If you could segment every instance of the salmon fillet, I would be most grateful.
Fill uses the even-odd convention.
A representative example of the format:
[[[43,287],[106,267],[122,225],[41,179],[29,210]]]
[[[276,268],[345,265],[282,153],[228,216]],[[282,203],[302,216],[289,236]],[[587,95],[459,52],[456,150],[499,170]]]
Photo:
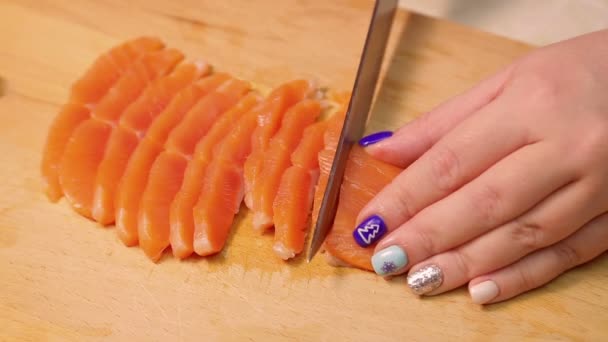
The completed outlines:
[[[113,130],[108,142],[103,159],[99,166],[96,176],[92,214],[95,220],[104,225],[112,223],[114,219],[114,203],[118,184],[131,155],[153,121],[165,108],[176,94],[182,89],[203,75],[209,72],[208,64],[202,62],[181,64],[168,76],[158,79],[149,86],[144,93],[128,106],[120,118],[118,126]]]
[[[139,37],[121,44],[102,55],[93,63],[80,79],[79,79],[72,85],[70,95],[70,100],[77,103],[90,104],[97,103],[124,73],[129,70],[130,66],[144,54],[150,52],[163,49],[164,45],[159,39],[151,37]]]
[[[76,127],[83,121],[90,117],[90,111],[98,102],[112,87],[120,77],[126,73],[136,61],[149,52],[159,50],[164,47],[163,43],[156,38],[140,37],[121,44],[98,57],[88,69],[71,87],[68,103],[64,105],[52,123],[45,143],[41,168],[41,172],[46,185],[46,193],[50,200],[54,202],[60,199],[63,195],[59,179],[59,165],[67,143]]]
[[[155,261],[159,259],[163,251],[170,243],[170,209],[172,201],[181,186],[188,160],[192,158],[196,145],[207,133],[218,118],[236,104],[250,89],[249,83],[238,79],[231,79],[197,103],[170,134],[165,146],[166,148],[158,157],[150,170],[148,182],[143,193],[139,209],[138,233],[140,246],[149,258]]]
[[[371,259],[374,247],[362,248],[356,243],[352,235],[353,230],[356,225],[356,218],[361,210],[378,192],[392,181],[402,170],[394,166],[375,159],[366,153],[363,148],[357,145],[350,152],[343,180],[340,191],[339,202],[333,226],[324,243],[324,250],[333,262],[338,261],[342,263],[366,270],[372,270]],[[331,167],[343,121],[343,114],[336,116],[330,123],[325,138],[325,149],[319,153],[320,179],[314,195],[315,201],[315,208],[313,212],[313,219],[316,220],[327,182],[327,178]]]
[[[319,101],[310,99],[305,99],[292,106],[286,113],[282,121],[281,126],[275,135],[270,141],[268,147],[264,153],[263,163],[253,184],[252,198],[253,220],[253,228],[261,234],[273,226],[273,203],[280,185],[281,177],[285,171],[291,164],[291,155],[301,139],[305,129],[316,121],[321,112],[321,107]]]
[[[204,78],[185,88],[176,95],[165,109],[153,122],[143,140],[137,145],[128,162],[118,186],[115,208],[116,225],[118,236],[125,245],[133,246],[138,243],[137,228],[139,205],[142,193],[147,183],[149,171],[157,157],[164,149],[164,145],[170,133],[181,121],[184,117],[196,103],[222,84],[231,78],[226,73],[217,73]]]
[[[227,137],[220,142],[213,152],[213,157],[205,172],[202,189],[193,210],[194,227],[193,248],[196,254],[203,256],[214,254],[219,252],[223,249],[235,216],[238,212],[244,195],[243,166],[252,149],[252,134],[258,126],[259,108],[267,107],[266,103],[271,97],[267,97],[260,106],[246,113],[234,126]]]
[[[291,156],[291,166],[283,173],[278,190],[273,202],[274,240],[273,249],[276,255],[285,260],[292,258],[303,250],[307,233],[310,214],[313,201],[313,196],[319,173],[318,164],[318,153],[324,148],[323,139],[327,126],[327,121],[320,121],[305,129],[302,139]]]
[[[228,112],[220,117],[206,136],[202,138],[196,146],[194,156],[188,163],[182,184],[171,205],[170,214],[170,242],[172,250],[174,256],[182,259],[187,257],[193,253],[193,236],[194,232],[193,209],[200,195],[203,185],[203,181],[208,164],[212,161],[214,147],[224,139],[230,132],[233,126],[257,104],[261,101],[261,97],[255,93],[251,93],[246,96]]]
[[[175,257],[182,259],[194,253],[205,257],[222,251],[230,234],[230,229],[243,201],[252,210],[254,229],[263,232],[274,226],[274,253],[285,261],[302,252],[310,224],[316,221],[343,123],[348,94],[337,94],[328,102],[341,104],[342,110],[326,121],[316,122],[321,115],[322,102],[316,85],[306,79],[283,83],[263,98],[252,90],[249,83],[224,73],[210,74],[210,67],[202,62],[180,64],[184,57],[180,50],[168,49],[157,39],[144,37],[132,40],[113,48],[98,58],[82,77],[72,85],[68,102],[61,108],[51,127],[46,143],[41,167],[49,198],[54,201],[64,195],[77,212],[104,224],[116,223],[118,236],[128,246],[138,244],[151,260],[158,261],[167,247],[171,245]],[[349,154],[334,225],[322,247],[330,260],[372,271],[370,260],[374,248],[359,248],[352,235],[358,212],[402,170],[374,159],[356,145]]]
[[[288,109],[296,103],[312,95],[317,90],[316,85],[309,81],[305,80],[296,80],[294,81],[285,83],[271,92],[264,103],[264,106],[259,109],[258,120],[258,126],[253,134],[252,140],[253,144],[251,154],[248,158],[244,166],[245,202],[248,208],[253,209],[252,194],[254,183],[263,163],[264,152],[270,140],[279,128],[284,114]]]
[[[133,65],[117,82],[95,107],[91,113],[91,117],[80,124],[72,134],[67,144],[60,164],[59,175],[60,184],[67,199],[77,212],[86,217],[92,218],[92,211],[96,173],[98,167],[104,155],[106,144],[112,127],[127,107],[153,80],[170,72],[173,68],[184,56],[178,51],[173,49],[168,49],[146,54]]]

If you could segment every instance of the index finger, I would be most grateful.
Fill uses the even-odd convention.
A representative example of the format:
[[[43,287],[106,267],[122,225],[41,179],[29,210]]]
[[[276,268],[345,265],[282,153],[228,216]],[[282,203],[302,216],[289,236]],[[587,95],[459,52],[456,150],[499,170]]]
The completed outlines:
[[[354,237],[361,246],[365,247],[379,240],[380,236],[375,236],[375,239],[359,239],[360,231],[368,229],[370,220],[383,224],[387,231],[395,229],[426,207],[445,197],[478,176],[492,165],[523,146],[530,143],[525,130],[519,126],[516,120],[503,120],[510,115],[505,112],[508,107],[499,98],[486,106],[463,122],[438,141],[434,146],[400,174],[364,207],[357,218],[359,225],[355,228]]]

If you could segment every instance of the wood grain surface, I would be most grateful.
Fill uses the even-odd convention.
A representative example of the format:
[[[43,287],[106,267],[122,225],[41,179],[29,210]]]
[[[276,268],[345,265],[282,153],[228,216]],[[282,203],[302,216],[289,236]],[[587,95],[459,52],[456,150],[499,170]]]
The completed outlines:
[[[347,90],[351,89],[372,6],[371,0],[307,1],[206,1],[198,0],[160,1],[4,0],[0,2],[0,190],[0,340],[17,341],[74,340],[161,341],[313,340],[317,341],[502,340],[605,340],[608,333],[608,258],[604,256],[562,276],[550,284],[505,303],[484,307],[472,304],[464,288],[431,298],[417,298],[409,293],[402,277],[387,281],[364,271],[329,267],[321,256],[308,265],[301,257],[289,263],[278,260],[271,251],[272,237],[253,234],[248,212],[242,209],[225,252],[211,258],[191,258],[180,263],[168,254],[157,264],[150,262],[138,248],[124,248],[111,227],[105,229],[77,215],[64,201],[51,205],[44,196],[39,169],[42,147],[51,120],[67,97],[68,87],[96,57],[118,42],[140,35],[155,35],[192,57],[204,57],[217,68],[269,87],[296,77],[313,77],[329,88]],[[397,127],[470,86],[530,50],[528,46],[454,24],[400,11],[391,38],[377,103],[367,131]]]

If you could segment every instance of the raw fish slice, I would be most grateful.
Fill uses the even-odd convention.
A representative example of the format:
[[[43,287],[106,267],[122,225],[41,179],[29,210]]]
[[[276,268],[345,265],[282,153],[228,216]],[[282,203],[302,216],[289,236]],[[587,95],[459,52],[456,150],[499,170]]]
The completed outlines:
[[[252,193],[255,180],[263,164],[264,152],[267,147],[270,140],[279,128],[283,116],[287,110],[289,108],[298,102],[314,94],[317,88],[312,82],[305,80],[296,80],[281,85],[270,93],[264,103],[259,109],[258,120],[258,125],[252,137],[253,143],[252,153],[247,159],[244,166],[245,202],[248,208],[253,209],[253,198]]]
[[[119,125],[133,132],[141,139],[145,134],[151,124],[154,120],[167,106],[177,93],[190,84],[211,71],[209,65],[201,61],[190,63],[185,63],[176,67],[171,74],[156,80],[149,85],[146,89],[124,112],[119,121]]]
[[[96,170],[103,156],[105,148],[105,144],[99,144],[98,141],[106,141],[111,133],[112,127],[107,123],[96,120],[88,119],[79,126],[70,138],[67,145],[60,164],[60,183],[67,199],[74,209],[80,214],[91,219],[91,211],[93,195],[93,186],[95,179]]]
[[[115,206],[116,210],[116,226],[118,235],[122,242],[127,246],[133,246],[138,244],[138,211],[142,193],[146,186],[150,170],[157,157],[163,150],[163,146],[149,139],[143,139],[139,144],[129,160],[124,174],[119,184]]]
[[[243,196],[243,174],[242,169],[232,163],[222,160],[215,160],[209,165],[208,172],[205,177],[203,189],[199,200],[193,211],[195,223],[194,244],[193,242],[194,250],[198,255],[205,256],[220,252],[223,248],[227,239],[234,217],[238,212]]]
[[[235,127],[231,132],[214,150],[212,162],[207,166],[203,183],[203,189],[193,210],[195,226],[193,248],[198,255],[209,255],[219,252],[223,248],[235,215],[238,211],[243,197],[243,165],[252,148],[251,136],[257,126],[257,110],[253,109],[237,122]]]
[[[319,178],[315,190],[313,205],[312,215],[311,220],[314,227],[318,218],[320,207],[328,181],[328,176],[331,169],[335,151],[325,149],[320,151],[318,156],[319,160]]]
[[[145,53],[162,49],[164,45],[159,39],[151,37],[140,37],[121,44],[115,47],[98,57],[81,78],[72,85],[70,95],[70,101],[75,103],[92,104],[97,103],[120,77],[127,71],[134,61],[141,57]]]
[[[165,145],[167,149],[187,156],[191,156],[197,143],[207,132],[218,116],[230,108],[244,95],[251,89],[249,83],[242,80],[234,79],[228,81],[196,104],[173,130],[170,134]]]
[[[292,165],[282,176],[278,191],[273,203],[273,219],[275,227],[274,244],[273,249],[276,255],[285,260],[292,258],[303,250],[313,200],[313,196],[319,172],[318,165],[318,154],[324,147],[323,139],[328,122],[323,121],[306,128],[302,139],[291,156]]]
[[[306,128],[300,141],[291,156],[291,161],[293,166],[297,166],[306,169],[311,170],[318,169],[319,162],[318,159],[318,154],[324,147],[324,138],[328,125],[328,121],[320,121]]]
[[[193,253],[193,240],[194,226],[192,210],[198,199],[203,186],[203,181],[206,169],[212,158],[214,147],[228,135],[236,123],[252,108],[261,101],[260,96],[251,92],[229,111],[218,119],[206,136],[202,138],[196,146],[194,156],[188,164],[181,187],[171,205],[170,216],[170,239],[173,255],[179,258],[185,258]]]
[[[41,170],[43,178],[46,184],[46,192],[47,196],[51,201],[56,202],[64,195],[59,180],[59,167],[66,147],[72,134],[78,125],[90,117],[90,110],[80,103],[69,103],[64,105],[56,118],[51,125],[44,148]]]
[[[182,120],[187,112],[203,97],[230,79],[231,75],[224,73],[215,73],[200,80],[179,92],[172,100],[165,110],[153,121],[146,134],[146,138],[153,140],[160,144],[164,144],[170,133]]]
[[[317,179],[317,175],[303,168],[296,166],[292,166],[285,171],[281,178],[281,182],[275,198],[273,205],[275,232],[273,249],[276,255],[285,260],[292,258],[301,252],[304,246],[311,206],[312,205],[314,188]]]
[[[153,120],[164,110],[176,93],[209,71],[208,65],[202,62],[181,64],[170,74],[156,80],[126,109],[119,122],[119,126],[113,130],[107,145],[105,154],[97,172],[95,187],[95,191],[92,214],[95,220],[102,224],[111,224],[114,220],[114,203],[116,196],[116,190],[131,155],[140,140]]]
[[[258,232],[262,233],[273,226],[273,203],[279,187],[282,175],[291,164],[291,155],[303,135],[304,130],[314,122],[320,114],[321,107],[318,101],[306,99],[296,104],[288,110],[284,117],[279,130],[271,140],[269,146],[264,153],[264,160],[260,171],[253,184],[253,228]]]
[[[192,157],[196,144],[204,137],[217,119],[237,103],[249,90],[249,84],[244,81],[234,79],[228,81],[213,92],[198,102],[189,112],[181,123],[171,132],[167,141],[166,148],[155,161],[152,169],[159,170],[158,172],[150,172],[148,183],[142,196],[139,213],[138,232],[140,245],[149,258],[156,261],[169,244],[170,226],[170,206],[178,190],[180,189],[188,159]]]
[[[118,187],[115,205],[116,226],[119,237],[125,245],[132,246],[138,244],[138,224],[139,206],[143,190],[145,189],[148,180],[149,172],[156,158],[164,149],[164,144],[171,130],[178,125],[186,114],[196,103],[222,84],[230,79],[230,75],[217,73],[200,80],[178,93],[164,111],[154,121],[143,139],[132,154]]]
[[[187,159],[176,153],[169,151],[164,151],[157,158],[149,172],[149,178],[141,201],[138,232],[140,246],[142,249],[151,260],[156,261],[161,257],[163,251],[169,244],[169,236],[170,232],[169,221],[169,209],[173,200],[174,195],[180,189],[183,177],[187,164]]]
[[[339,202],[333,226],[324,243],[324,249],[334,261],[336,260],[361,269],[372,270],[371,259],[374,250],[373,246],[366,248],[361,248],[355,241],[352,234],[356,224],[355,220],[359,212],[373,197],[377,193],[402,171],[401,169],[373,158],[369,155],[360,146],[354,146],[350,153],[340,193]],[[337,141],[342,121],[334,119],[326,135],[326,149],[319,154],[319,160],[321,172],[321,179],[326,178],[329,172],[335,151],[335,146],[333,142]],[[322,200],[324,188],[320,181],[315,194],[315,202]]]
[[[51,125],[45,144],[41,166],[41,172],[46,185],[46,193],[51,201],[58,201],[63,194],[59,181],[59,165],[69,138],[80,123],[90,117],[90,110],[108,91],[123,74],[142,56],[148,52],[154,51],[163,48],[163,43],[156,39],[144,37],[129,41],[118,46],[105,53],[98,58],[72,87],[69,102],[61,110]]]
[[[102,121],[113,122],[118,122],[125,109],[141,94],[148,85],[156,79],[169,73],[184,57],[180,51],[173,49],[168,49],[146,54],[139,60],[125,73],[99,102],[92,112],[92,117]]]
[[[196,145],[193,158],[201,160],[210,160],[213,156],[213,154],[218,143],[224,140],[234,129],[239,121],[252,110],[262,101],[262,97],[258,93],[252,92],[245,96],[234,106],[217,120],[206,135]]]
[[[91,117],[77,127],[65,149],[64,155],[61,161],[59,176],[61,186],[70,203],[84,216],[91,218],[97,170],[104,156],[104,152],[99,155],[100,151],[105,151],[109,135],[103,135],[106,126],[90,122],[94,121],[103,122],[107,125],[115,125],[116,121],[109,116],[110,111],[113,118],[118,119],[128,105],[143,91],[146,86],[156,78],[170,72],[183,56],[178,50],[161,50],[163,51],[149,53],[136,62],[133,66],[116,84],[94,109]],[[79,155],[79,160],[70,160],[67,156]],[[87,169],[79,167],[80,163],[87,165]],[[101,132],[92,132],[98,128]],[[70,152],[73,148],[76,152]],[[90,153],[84,153],[88,149]],[[124,89],[128,86],[133,87]]]
[[[312,214],[311,216],[312,226],[316,225],[321,204],[328,181],[328,176],[330,172],[341,131],[345,116],[346,108],[346,102],[342,104],[343,109],[329,118],[327,121],[327,127],[323,138],[324,144],[324,149],[319,152],[318,157],[319,171],[320,169],[319,178],[315,190]]]
[[[257,111],[253,109],[240,119],[235,125],[228,136],[219,144],[213,149],[213,160],[220,160],[232,163],[240,168],[242,168],[251,151],[252,147],[251,135],[257,126]]]
[[[134,150],[135,150],[140,141],[136,135],[120,126],[113,129],[105,148],[104,156],[97,169],[94,186],[94,191],[92,209],[92,216],[97,222],[103,225],[107,225],[113,223],[115,218],[114,204],[116,197],[116,193],[120,180]]]

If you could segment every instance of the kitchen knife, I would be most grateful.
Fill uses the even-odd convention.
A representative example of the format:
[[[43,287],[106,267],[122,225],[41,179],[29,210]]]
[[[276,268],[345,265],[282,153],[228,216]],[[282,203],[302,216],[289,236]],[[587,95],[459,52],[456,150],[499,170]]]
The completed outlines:
[[[397,6],[397,0],[376,0],[361,57],[350,100],[346,114],[341,135],[339,140],[318,216],[307,257],[309,263],[323,243],[333,224],[338,204],[339,194],[349,154],[352,147],[361,137],[365,129],[382,63],[388,38]]]

